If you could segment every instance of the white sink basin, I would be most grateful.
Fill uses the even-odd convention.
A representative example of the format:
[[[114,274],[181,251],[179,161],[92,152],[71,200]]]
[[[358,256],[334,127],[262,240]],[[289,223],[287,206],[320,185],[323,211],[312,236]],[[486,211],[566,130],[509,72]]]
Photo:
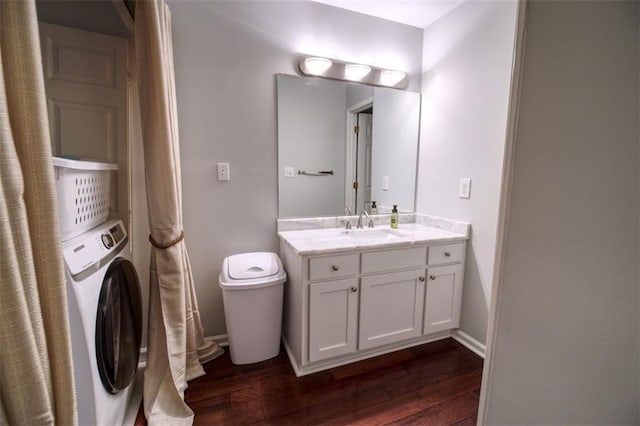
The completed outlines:
[[[385,228],[368,228],[364,229],[346,230],[341,232],[341,235],[354,241],[367,242],[383,241],[394,240],[404,236],[405,235],[393,229]]]

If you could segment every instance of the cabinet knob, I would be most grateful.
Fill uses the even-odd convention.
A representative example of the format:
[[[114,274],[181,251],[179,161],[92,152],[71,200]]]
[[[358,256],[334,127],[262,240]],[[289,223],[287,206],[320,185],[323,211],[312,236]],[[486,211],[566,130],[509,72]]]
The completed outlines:
[[[419,277],[419,281],[424,282],[425,281],[425,277],[421,276]]]
[[[350,288],[352,292],[357,292],[357,287],[352,287]]]
[[[436,278],[436,276],[434,275],[430,275],[429,278],[431,280],[435,280]]]
[[[451,256],[451,252],[444,252],[444,256],[446,257],[450,257]]]
[[[339,266],[335,265],[332,265],[331,269],[334,271],[338,271],[339,270]]]

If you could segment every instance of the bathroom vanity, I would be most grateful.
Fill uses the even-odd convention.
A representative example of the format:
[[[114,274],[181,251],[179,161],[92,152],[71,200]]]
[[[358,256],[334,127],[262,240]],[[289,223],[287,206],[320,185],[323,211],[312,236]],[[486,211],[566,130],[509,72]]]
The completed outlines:
[[[345,230],[338,217],[333,224],[328,220],[321,221],[320,227],[310,229],[296,220],[282,220],[278,223],[282,259],[288,274],[285,290],[283,333],[284,345],[296,373],[300,376],[412,346],[448,337],[459,325],[466,244],[469,233],[469,224],[410,214],[403,219],[414,223],[401,223],[400,228],[394,231],[388,227],[388,215],[375,218],[380,224],[372,229]]]

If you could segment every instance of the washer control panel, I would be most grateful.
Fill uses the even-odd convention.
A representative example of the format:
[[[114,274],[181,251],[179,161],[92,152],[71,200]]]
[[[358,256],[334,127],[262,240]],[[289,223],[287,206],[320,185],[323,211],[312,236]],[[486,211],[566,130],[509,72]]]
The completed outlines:
[[[63,244],[63,254],[66,265],[73,276],[99,263],[103,259],[119,248],[120,243],[126,239],[126,231],[121,220],[108,221],[77,237]]]
[[[110,249],[119,244],[125,237],[125,232],[121,222],[109,228],[107,232],[103,233],[100,237],[102,243],[106,249]]]
[[[106,233],[104,234],[102,234],[101,239],[104,246],[108,249],[112,248],[114,245],[114,241],[111,235],[112,234]]]

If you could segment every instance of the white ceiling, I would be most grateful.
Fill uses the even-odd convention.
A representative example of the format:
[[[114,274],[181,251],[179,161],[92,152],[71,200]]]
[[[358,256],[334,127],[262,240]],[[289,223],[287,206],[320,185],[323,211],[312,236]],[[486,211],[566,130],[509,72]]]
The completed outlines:
[[[425,28],[464,2],[466,0],[312,0],[317,2],[393,21],[421,28]]]

